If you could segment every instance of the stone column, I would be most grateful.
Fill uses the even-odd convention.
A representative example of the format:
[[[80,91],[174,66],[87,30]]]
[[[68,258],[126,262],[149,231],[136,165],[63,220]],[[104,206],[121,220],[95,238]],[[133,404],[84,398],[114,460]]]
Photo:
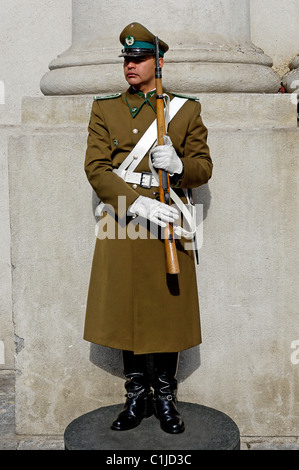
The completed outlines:
[[[280,77],[272,69],[272,59],[252,43],[250,32],[250,0],[214,0],[210,3],[203,0],[171,0],[157,4],[154,0],[148,0],[146,11],[142,0],[127,0],[124,8],[120,8],[119,0],[73,0],[73,33],[72,46],[49,64],[50,71],[41,79],[41,90],[46,95],[66,95],[102,93],[120,91],[126,87],[122,73],[122,59],[118,58],[121,47],[119,40],[119,34],[126,25],[134,21],[142,23],[170,45],[170,50],[166,56],[167,66],[164,70],[164,84],[168,89],[179,92],[216,92],[277,93],[280,83]]]
[[[290,72],[289,72],[283,76],[282,82],[284,86],[289,93],[292,93],[296,91],[299,93],[299,54],[289,63]]]

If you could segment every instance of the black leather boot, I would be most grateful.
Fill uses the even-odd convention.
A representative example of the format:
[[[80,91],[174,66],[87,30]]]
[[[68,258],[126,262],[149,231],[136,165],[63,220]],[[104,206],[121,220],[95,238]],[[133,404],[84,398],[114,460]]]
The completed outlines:
[[[153,382],[154,392],[154,414],[160,421],[160,426],[165,432],[173,434],[182,433],[185,429],[184,423],[177,408],[177,399],[176,395],[177,391],[177,381],[175,377],[177,369],[178,353],[156,353],[154,356],[154,378]]]
[[[126,378],[125,387],[127,392],[126,397],[127,398],[123,409],[116,419],[112,424],[111,429],[120,431],[131,429],[139,425],[143,418],[150,417],[153,413],[153,395],[149,383],[147,371],[147,360],[146,355],[135,355],[130,351],[123,351],[124,374]]]

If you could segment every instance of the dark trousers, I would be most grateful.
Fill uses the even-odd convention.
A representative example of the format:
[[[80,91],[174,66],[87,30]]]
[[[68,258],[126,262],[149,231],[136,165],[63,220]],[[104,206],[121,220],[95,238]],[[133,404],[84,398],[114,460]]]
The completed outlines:
[[[131,351],[123,351],[123,359],[124,375],[126,379],[126,384],[125,384],[127,391],[142,391],[143,389],[148,390],[152,387],[157,395],[161,395],[174,393],[177,388],[177,382],[176,378],[178,359],[179,353],[175,352],[167,353],[144,354],[136,355]]]

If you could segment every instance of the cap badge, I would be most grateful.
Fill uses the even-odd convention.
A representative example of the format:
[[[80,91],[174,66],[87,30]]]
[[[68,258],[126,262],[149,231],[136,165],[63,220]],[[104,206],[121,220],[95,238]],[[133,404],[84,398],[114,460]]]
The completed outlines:
[[[127,46],[132,46],[135,42],[135,38],[132,36],[127,36],[125,40]]]

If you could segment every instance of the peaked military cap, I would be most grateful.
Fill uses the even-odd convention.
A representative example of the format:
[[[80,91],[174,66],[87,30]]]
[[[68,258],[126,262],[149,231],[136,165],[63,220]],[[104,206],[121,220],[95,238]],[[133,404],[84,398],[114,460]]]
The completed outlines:
[[[155,55],[155,35],[150,32],[149,30],[139,23],[133,22],[126,26],[123,30],[120,35],[120,42],[124,47],[120,56],[118,57],[137,57],[149,55]],[[162,58],[169,48],[166,43],[159,39],[159,51]]]

